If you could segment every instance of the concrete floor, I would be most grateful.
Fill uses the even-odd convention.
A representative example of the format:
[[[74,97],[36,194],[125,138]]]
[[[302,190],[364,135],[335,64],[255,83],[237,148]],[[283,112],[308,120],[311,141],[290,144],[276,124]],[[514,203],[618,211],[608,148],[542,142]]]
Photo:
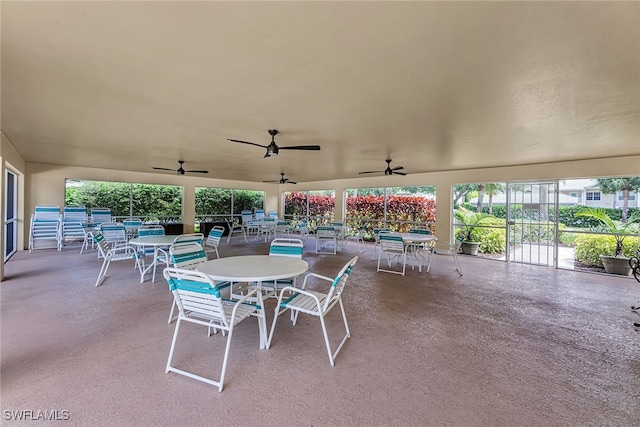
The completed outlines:
[[[102,287],[93,287],[100,265],[94,253],[78,255],[78,247],[17,253],[5,266],[7,279],[0,285],[1,309],[1,425],[48,425],[47,421],[12,421],[14,411],[57,411],[58,418],[69,416],[65,425],[144,426],[174,425],[267,426],[640,426],[640,333],[631,326],[640,317],[629,308],[640,299],[640,286],[632,279],[462,257],[463,277],[458,277],[449,258],[436,255],[430,273],[409,270],[405,277],[376,272],[370,245],[355,267],[344,296],[352,334],[332,368],[329,364],[317,318],[303,317],[295,328],[283,316],[269,350],[258,350],[258,330],[254,321],[241,323],[234,334],[224,392],[194,380],[164,371],[174,326],[166,323],[172,298],[164,281],[139,283],[139,277],[129,264],[113,264]],[[202,374],[217,373],[221,363],[224,337],[207,337],[204,328],[186,324],[183,329],[174,361]],[[308,240],[304,257],[313,271],[332,276],[356,251],[355,244],[336,256],[313,254],[314,239]],[[251,241],[247,246],[238,239],[230,245],[221,244],[221,256],[267,252],[267,244]],[[338,310],[329,315],[328,332],[336,343],[343,332]],[[267,303],[268,321],[272,318],[274,303]]]

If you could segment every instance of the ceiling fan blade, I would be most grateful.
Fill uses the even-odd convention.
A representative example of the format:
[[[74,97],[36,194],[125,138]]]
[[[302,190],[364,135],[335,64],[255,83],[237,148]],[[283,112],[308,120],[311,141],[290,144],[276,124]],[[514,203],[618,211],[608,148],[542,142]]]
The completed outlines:
[[[252,145],[264,148],[268,148],[266,147],[268,146],[259,144],[256,143],[239,140],[232,139],[228,139],[229,141],[234,142],[246,144]]]
[[[405,169],[404,168],[403,166],[397,166],[391,169],[393,171]]]
[[[176,170],[177,169],[172,169],[160,167],[152,167],[152,169],[161,170],[173,171],[174,173]]]
[[[392,174],[395,174],[405,176],[407,175],[407,173],[392,171]]]
[[[265,180],[267,181],[263,181],[261,182],[270,183],[278,183],[281,181],[277,180]]]
[[[359,174],[363,174],[376,173],[381,173],[385,171],[380,170],[378,171],[367,171],[359,172]]]
[[[209,171],[205,170],[185,170],[185,172],[192,173],[209,173]]]
[[[298,150],[316,150],[316,151],[321,149],[320,146],[316,145],[305,145],[303,146],[295,146],[277,147],[281,150],[283,149]]]
[[[298,183],[293,181],[287,180],[287,183],[290,184],[296,184]]]

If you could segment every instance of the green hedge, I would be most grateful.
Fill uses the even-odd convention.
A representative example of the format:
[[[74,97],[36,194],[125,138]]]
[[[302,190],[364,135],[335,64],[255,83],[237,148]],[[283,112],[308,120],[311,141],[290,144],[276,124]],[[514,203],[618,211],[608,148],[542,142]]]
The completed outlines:
[[[574,214],[582,210],[586,207],[581,205],[574,206],[560,206],[558,212],[558,218],[560,223],[564,224],[568,227],[574,228],[593,228],[598,225],[598,221],[592,218],[582,217],[574,217]],[[497,218],[506,218],[506,206],[502,205],[493,205],[491,214]],[[622,209],[603,208],[609,217],[615,220],[621,220],[622,216]],[[518,206],[512,212],[512,217],[520,218]],[[476,210],[476,206],[466,203],[462,206],[474,211]],[[636,211],[640,211],[640,208],[629,208],[628,216],[630,216]],[[555,218],[555,212],[552,208],[549,215],[551,221]],[[489,213],[488,207],[484,206],[483,213]]]
[[[610,235],[582,234],[575,237],[575,259],[587,265],[602,267],[602,263],[598,255],[615,255],[616,243],[614,236]],[[628,237],[624,239],[623,248],[623,254],[628,257],[634,256],[638,247],[638,238],[634,237]]]

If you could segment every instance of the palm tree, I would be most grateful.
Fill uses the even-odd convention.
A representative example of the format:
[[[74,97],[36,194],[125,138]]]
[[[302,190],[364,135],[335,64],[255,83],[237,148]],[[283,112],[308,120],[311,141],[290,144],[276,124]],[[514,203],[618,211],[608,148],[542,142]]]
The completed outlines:
[[[618,178],[605,178],[597,179],[597,181],[601,191],[605,194],[615,194],[619,191],[623,192],[622,222],[626,222],[628,214],[628,208],[629,194],[632,192],[636,192],[640,191],[640,177],[622,177]]]
[[[504,183],[486,183],[485,186],[485,193],[489,196],[488,209],[488,213],[492,215],[493,196],[499,193],[503,193],[506,187]]]
[[[454,210],[454,217],[458,219],[464,226],[461,231],[459,236],[466,242],[473,242],[473,232],[475,228],[481,225],[488,219],[492,217],[492,215],[480,212],[474,212],[463,207]]]
[[[581,216],[593,218],[599,221],[600,225],[600,231],[610,233],[614,235],[616,242],[615,258],[623,255],[623,243],[628,234],[633,234],[638,233],[640,220],[640,216],[636,211],[636,214],[629,217],[626,222],[614,220],[610,218],[605,209],[601,208],[586,208],[573,215],[576,216]]]

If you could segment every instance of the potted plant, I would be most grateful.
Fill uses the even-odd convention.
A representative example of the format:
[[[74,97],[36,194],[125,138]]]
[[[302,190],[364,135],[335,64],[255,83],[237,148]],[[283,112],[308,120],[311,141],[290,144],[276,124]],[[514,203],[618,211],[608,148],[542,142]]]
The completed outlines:
[[[623,275],[627,276],[631,274],[631,268],[629,262],[630,257],[625,257],[623,251],[623,245],[624,241],[629,234],[634,234],[638,233],[640,220],[640,215],[636,213],[628,217],[626,222],[614,220],[607,214],[606,210],[599,208],[592,208],[588,207],[578,212],[573,216],[586,217],[596,219],[599,224],[596,231],[599,231],[613,234],[616,244],[615,252],[613,255],[609,254],[600,254],[599,256],[607,273]]]
[[[475,229],[490,218],[492,218],[492,215],[480,212],[475,212],[463,207],[454,210],[454,217],[460,221],[464,226],[456,233],[458,239],[462,240],[461,248],[462,254],[477,255],[480,243],[478,239],[477,233],[474,233]]]

